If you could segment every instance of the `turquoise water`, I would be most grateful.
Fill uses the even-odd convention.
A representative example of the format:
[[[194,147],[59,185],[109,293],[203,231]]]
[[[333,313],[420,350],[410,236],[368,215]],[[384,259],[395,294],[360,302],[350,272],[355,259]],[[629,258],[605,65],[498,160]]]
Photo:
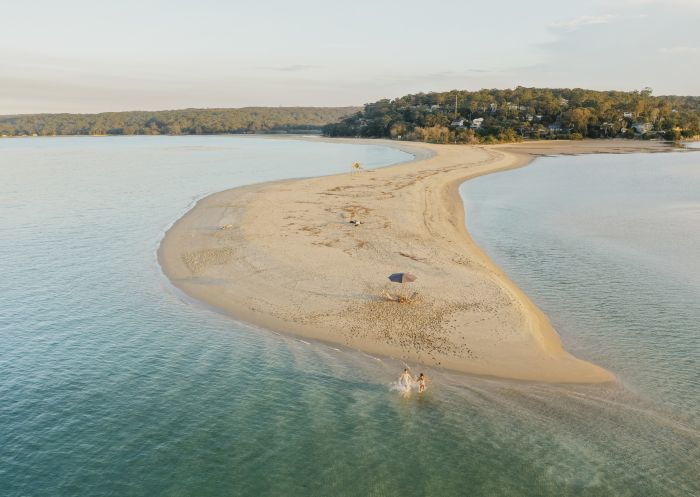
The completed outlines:
[[[239,137],[126,137],[122,138],[48,138],[0,140],[0,452],[0,496],[298,496],[436,495],[505,496],[698,495],[698,421],[645,395],[634,376],[620,374],[624,385],[567,387],[502,381],[425,370],[435,381],[427,396],[402,398],[387,388],[400,370],[400,363],[278,335],[239,323],[180,297],[162,276],[154,253],[165,229],[205,193],[270,179],[341,172],[357,159],[368,167],[406,160],[406,154],[377,146],[344,145]],[[583,352],[616,358],[591,337],[589,346],[577,336],[575,345]]]

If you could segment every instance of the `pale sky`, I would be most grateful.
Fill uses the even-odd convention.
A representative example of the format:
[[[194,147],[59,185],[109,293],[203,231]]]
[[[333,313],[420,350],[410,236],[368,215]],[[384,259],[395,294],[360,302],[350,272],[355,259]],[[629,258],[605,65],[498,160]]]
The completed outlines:
[[[319,106],[355,105],[416,92],[528,86],[631,90],[651,86],[656,94],[700,95],[700,0],[431,0],[416,1],[350,0],[339,2],[308,0],[287,1],[159,0],[82,1],[76,0],[0,0],[0,114],[47,112],[88,112],[213,107],[314,105]]]

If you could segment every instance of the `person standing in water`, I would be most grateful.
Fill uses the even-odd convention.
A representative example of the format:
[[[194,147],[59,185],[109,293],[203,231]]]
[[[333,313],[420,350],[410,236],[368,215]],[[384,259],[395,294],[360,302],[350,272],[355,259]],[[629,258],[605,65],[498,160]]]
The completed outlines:
[[[403,387],[406,392],[410,391],[412,383],[416,381],[414,377],[409,372],[408,368],[405,368],[398,381],[399,385]]]
[[[423,374],[425,373],[420,373],[420,374],[417,380],[419,387],[419,393],[423,393],[426,390],[427,386],[427,377]]]

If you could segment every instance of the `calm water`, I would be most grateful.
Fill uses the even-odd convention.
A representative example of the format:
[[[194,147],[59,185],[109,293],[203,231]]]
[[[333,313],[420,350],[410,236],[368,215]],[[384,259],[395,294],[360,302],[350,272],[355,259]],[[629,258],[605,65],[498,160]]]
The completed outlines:
[[[469,217],[468,225],[476,240],[511,277],[544,309],[564,338],[569,349],[614,371],[628,388],[697,423],[700,412],[700,153],[673,153],[540,158],[528,168],[482,177],[461,186]]]
[[[626,347],[637,347],[638,357],[612,339],[619,329],[581,328],[575,318],[564,334],[580,353],[613,367],[626,386],[553,386],[507,382],[427,371],[436,381],[426,397],[401,398],[387,389],[401,365],[358,353],[305,342],[249,327],[179,298],[162,277],[154,255],[163,231],[201,195],[233,186],[271,179],[345,171],[354,160],[372,167],[405,160],[406,154],[383,148],[236,137],[28,138],[0,142],[0,496],[328,496],[460,495],[481,496],[691,496],[700,493],[697,418],[685,412],[697,399],[697,375],[693,384],[693,335],[677,330],[673,340],[658,336],[656,350],[675,365],[666,367],[645,340],[628,337]],[[491,178],[519,184],[526,173],[538,174],[537,166]],[[570,301],[548,308],[534,287],[535,299],[559,320]],[[507,232],[507,215],[497,225],[502,241],[522,234]],[[484,238],[484,244],[505,267],[508,259]],[[693,278],[679,281],[680,291],[692,291]],[[509,265],[517,282],[527,287],[525,276]],[[634,358],[640,357],[637,369],[651,369],[655,373],[635,375]],[[479,199],[476,224],[489,209]],[[654,163],[669,168],[667,156],[654,156]],[[671,316],[681,322],[677,306]]]

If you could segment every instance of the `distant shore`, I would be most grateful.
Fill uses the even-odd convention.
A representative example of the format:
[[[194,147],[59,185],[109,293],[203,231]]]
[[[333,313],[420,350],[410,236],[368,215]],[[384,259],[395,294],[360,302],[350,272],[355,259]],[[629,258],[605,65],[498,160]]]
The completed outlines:
[[[203,198],[166,233],[158,252],[159,263],[173,284],[189,295],[241,319],[269,329],[351,347],[367,352],[470,373],[517,379],[553,382],[602,382],[615,380],[610,372],[567,353],[545,315],[507,277],[471,239],[465,228],[463,203],[457,189],[462,182],[476,176],[523,166],[540,155],[599,153],[658,152],[672,150],[666,143],[620,140],[544,141],[492,146],[438,145],[380,140],[361,141],[398,148],[414,154],[417,160],[376,170],[307,179],[285,180],[231,189]],[[389,274],[406,271],[417,275],[417,281],[402,285],[388,282]],[[357,143],[361,140],[341,139],[333,142]]]

